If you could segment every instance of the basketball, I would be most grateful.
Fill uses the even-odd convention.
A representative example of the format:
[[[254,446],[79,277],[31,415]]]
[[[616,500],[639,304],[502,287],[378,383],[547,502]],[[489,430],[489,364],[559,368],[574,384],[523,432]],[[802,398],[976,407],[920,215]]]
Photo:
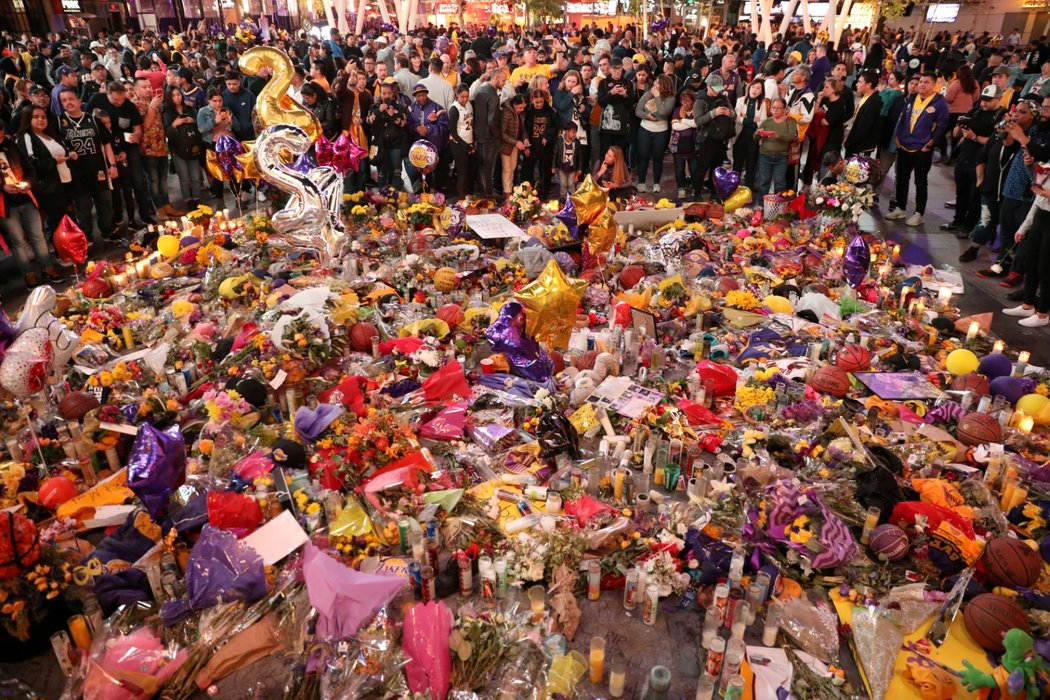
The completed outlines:
[[[455,329],[463,321],[464,313],[458,304],[451,303],[445,305],[437,310],[436,317],[448,324],[451,329]]]
[[[1024,588],[1030,587],[1038,581],[1043,569],[1043,563],[1039,553],[1018,539],[1009,537],[997,537],[987,543],[982,558],[983,565],[991,582],[1001,586]]]
[[[593,369],[598,352],[593,350],[582,352],[575,360],[574,366],[580,370],[588,370]]]
[[[626,265],[620,272],[618,276],[618,281],[622,290],[629,290],[634,287],[637,283],[645,277],[645,272],[641,265]]]
[[[847,372],[856,372],[865,371],[869,369],[871,365],[871,352],[867,349],[859,345],[846,345],[837,355],[835,361],[836,366]]]
[[[40,556],[40,546],[37,528],[33,522],[19,513],[0,512],[0,580],[7,580],[19,576],[23,570],[36,563]]]
[[[850,381],[847,372],[839,367],[832,365],[827,365],[817,370],[809,384],[817,391],[839,398],[845,397],[850,387]]]
[[[951,389],[955,391],[971,391],[982,397],[988,394],[990,389],[988,379],[980,374],[976,373],[970,373],[955,378],[951,384]]]
[[[76,391],[68,394],[62,398],[59,404],[59,414],[65,420],[70,420],[81,421],[87,413],[100,406],[98,399],[91,393],[80,391]]]
[[[437,291],[447,293],[455,290],[459,284],[459,279],[455,270],[449,267],[443,267],[438,269],[434,272],[433,279],[434,286]]]
[[[739,284],[735,278],[728,276],[721,276],[717,282],[717,290],[725,295],[730,291],[739,290]]]
[[[956,428],[956,439],[968,446],[975,446],[987,443],[997,443],[1002,441],[1002,430],[998,421],[990,415],[981,413],[970,413],[961,419]]]
[[[353,350],[359,352],[371,352],[371,337],[380,335],[375,326],[370,323],[364,322],[358,322],[351,328],[350,337],[350,345]]]
[[[1004,652],[1002,637],[1009,629],[1017,628],[1030,634],[1030,627],[1024,611],[1019,605],[1009,598],[998,594],[986,593],[977,596],[964,607],[964,623],[967,631],[973,640],[984,649],[1000,653]]]
[[[870,536],[869,545],[872,552],[880,559],[890,561],[895,561],[904,557],[910,549],[910,542],[904,531],[898,526],[889,523],[877,526]]]
[[[89,298],[98,299],[110,297],[114,292],[110,284],[105,278],[100,276],[86,279],[80,288],[85,297]]]

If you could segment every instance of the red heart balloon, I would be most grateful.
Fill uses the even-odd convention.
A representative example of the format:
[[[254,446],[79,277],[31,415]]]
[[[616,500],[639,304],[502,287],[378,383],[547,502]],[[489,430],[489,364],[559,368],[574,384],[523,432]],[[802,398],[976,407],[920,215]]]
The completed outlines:
[[[85,264],[87,257],[88,242],[84,232],[66,214],[55,231],[53,238],[56,251],[62,261],[78,264]]]

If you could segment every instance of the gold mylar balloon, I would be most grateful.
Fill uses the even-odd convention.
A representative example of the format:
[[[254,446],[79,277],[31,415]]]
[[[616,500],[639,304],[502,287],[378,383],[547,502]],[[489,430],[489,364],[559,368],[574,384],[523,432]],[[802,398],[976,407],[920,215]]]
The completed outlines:
[[[570,196],[576,212],[578,225],[591,224],[597,221],[606,208],[608,201],[608,193],[594,182],[590,174],[588,174],[576,192]]]
[[[221,182],[227,181],[227,177],[220,167],[217,160],[217,153],[213,150],[208,150],[206,153],[206,168],[208,173],[215,179]]]
[[[548,263],[541,274],[532,282],[520,290],[515,296],[522,303],[526,310],[526,333],[534,338],[551,346],[566,347],[575,323],[577,310],[587,284],[584,280],[566,277],[557,263],[552,259]]]
[[[256,117],[263,128],[281,124],[291,124],[299,127],[306,132],[311,142],[315,141],[321,134],[321,128],[318,120],[312,113],[290,97],[288,92],[294,72],[292,61],[285,52],[269,46],[258,46],[250,49],[241,56],[239,64],[242,71],[256,76],[264,66],[271,70],[272,76],[258,96],[255,107]]]
[[[262,177],[255,161],[254,151],[255,141],[251,140],[242,142],[245,152],[236,156],[236,158],[243,168],[243,171],[235,171],[239,181],[245,179],[249,179],[258,182]]]
[[[590,254],[596,257],[600,257],[609,251],[614,245],[618,230],[614,217],[614,210],[607,206],[594,223],[589,224],[586,240]]]
[[[752,200],[752,191],[746,186],[738,186],[730,196],[724,200],[723,204],[725,213],[732,212],[739,208],[750,204]]]

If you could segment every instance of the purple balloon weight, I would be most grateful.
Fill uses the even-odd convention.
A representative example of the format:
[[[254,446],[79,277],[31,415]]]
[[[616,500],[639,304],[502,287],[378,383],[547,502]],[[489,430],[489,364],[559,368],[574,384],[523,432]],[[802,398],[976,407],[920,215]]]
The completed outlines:
[[[736,190],[740,183],[740,176],[739,172],[726,169],[720,166],[716,168],[713,175],[713,179],[717,196],[721,200],[725,200]]]
[[[1013,371],[1013,363],[1008,357],[1001,353],[991,353],[980,360],[978,368],[978,372],[991,380],[1001,377],[1010,376]]]
[[[845,251],[843,268],[846,279],[851,288],[857,289],[866,277],[870,264],[870,249],[866,240],[863,236],[858,234],[854,238]]]
[[[571,237],[575,240],[579,240],[579,231],[577,215],[574,204],[569,194],[566,193],[565,204],[553,218],[565,224]]]
[[[542,383],[549,381],[552,375],[553,366],[548,356],[534,339],[525,335],[525,313],[523,305],[517,301],[509,301],[501,307],[497,318],[487,329],[485,335],[493,349],[505,355],[513,373],[526,379]]]
[[[158,522],[166,510],[172,492],[184,482],[186,473],[186,455],[180,428],[176,425],[161,432],[148,423],[141,426],[130,451],[127,466],[127,484],[140,500],[152,518]]]

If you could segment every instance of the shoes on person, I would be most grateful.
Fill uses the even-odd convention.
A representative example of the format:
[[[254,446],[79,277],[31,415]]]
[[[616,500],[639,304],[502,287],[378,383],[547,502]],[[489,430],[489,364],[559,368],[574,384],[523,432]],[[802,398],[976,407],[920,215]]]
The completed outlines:
[[[894,207],[890,209],[890,211],[886,213],[884,218],[888,220],[897,220],[904,219],[907,215],[906,211],[902,209]]]
[[[977,272],[977,276],[986,279],[996,279],[1005,276],[1005,272],[1000,265],[997,263],[988,268]]]
[[[661,189],[661,187],[659,183],[654,183],[652,186],[652,192],[655,194],[660,193]]]
[[[948,209],[954,209],[956,208],[956,204],[955,200],[950,202],[946,202],[944,203],[944,207]]]
[[[1021,319],[1018,323],[1022,326],[1033,328],[1043,327],[1049,325],[1050,325],[1050,315],[1044,314],[1037,314]]]
[[[966,240],[970,238],[970,230],[964,227],[955,232],[955,237],[960,240]]]
[[[199,199],[189,199],[186,204],[189,209],[180,213],[179,216],[183,216],[189,212],[198,208],[200,203]]]
[[[1001,287],[1007,288],[1011,288],[1019,286],[1024,283],[1024,276],[1019,273],[1011,272],[999,283]]]
[[[684,200],[686,195],[686,190],[683,188],[679,188],[677,191],[677,198],[680,200]]]
[[[59,282],[64,281],[65,277],[61,270],[56,265],[48,265],[43,270],[44,275],[49,282]]]
[[[972,262],[977,258],[980,248],[979,246],[971,246],[959,256],[959,262]]]
[[[1024,297],[1024,289],[1016,289],[1006,295],[1006,300],[1013,302],[1018,302],[1023,301]]]
[[[947,224],[943,224],[939,227],[941,231],[952,232],[962,231],[964,228],[962,224],[953,221]]]
[[[41,283],[40,275],[35,272],[29,272],[24,274],[24,280],[27,288],[33,288],[38,287]]]
[[[1036,312],[1034,307],[1026,307],[1023,304],[1015,307],[1004,308],[1003,312],[1005,315],[1019,317],[1026,317],[1034,315]]]
[[[143,228],[147,225],[157,225],[158,223],[157,219],[153,215],[148,215],[144,217],[143,216],[142,221],[146,223],[144,223]]]
[[[130,221],[127,226],[128,230],[133,231],[138,231],[146,228],[148,224],[147,222],[137,221]]]
[[[920,226],[924,224],[924,214],[916,212],[906,219],[906,224],[913,227]]]
[[[263,202],[267,201],[267,197],[261,189],[259,190],[258,190],[256,194],[256,198],[258,202]]]

